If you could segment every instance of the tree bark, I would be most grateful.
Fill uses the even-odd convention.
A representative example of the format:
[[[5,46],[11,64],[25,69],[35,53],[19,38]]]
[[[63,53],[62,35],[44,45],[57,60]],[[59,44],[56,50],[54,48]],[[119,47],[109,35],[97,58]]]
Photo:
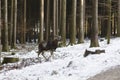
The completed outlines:
[[[39,33],[39,43],[43,41],[44,39],[44,0],[40,0],[40,26],[39,30],[40,28]]]
[[[13,37],[12,48],[16,48],[16,33],[17,21],[17,0],[14,0],[14,13],[13,20],[14,18],[13,22],[14,20],[13,24],[14,28],[13,29]]]
[[[50,0],[47,0],[47,10],[46,15],[47,13],[46,18],[46,23],[45,36],[45,40],[48,41],[50,34]]]
[[[117,36],[120,37],[120,0],[118,0],[118,24],[117,28],[118,26],[117,31]]]
[[[62,7],[61,16],[61,26],[62,30],[61,28],[62,33],[61,31],[62,39],[62,46],[65,46],[66,44],[66,0],[62,0],[62,5],[61,9]]]
[[[58,32],[58,0],[56,0],[56,35],[60,34]]]
[[[54,36],[58,33],[56,33],[57,22],[56,24],[57,21],[55,20],[57,20],[56,15],[57,13],[56,8],[57,10],[56,6],[56,2],[58,1],[54,0],[53,1],[53,31],[52,36],[53,34],[53,38],[54,40]]]
[[[4,0],[4,7],[5,5],[4,10],[4,33],[3,31],[4,35],[4,38],[3,47],[2,51],[8,51],[9,50],[8,45],[8,5],[7,7],[8,1],[6,0]]]
[[[85,21],[84,23],[85,19],[85,0],[80,0],[80,4],[79,9],[80,7],[79,20],[80,20],[79,23],[79,30],[78,39],[78,43],[83,43],[84,41],[84,25]]]
[[[72,9],[71,14],[72,12],[71,17],[71,21],[70,34],[70,44],[72,45],[76,43],[76,10],[77,4],[77,0],[72,0]]]
[[[108,6],[109,4],[108,9],[108,22],[107,35],[107,44],[110,44],[110,40],[111,32],[111,0],[108,0]]]
[[[99,47],[98,38],[98,0],[93,0],[92,3],[92,13],[93,11],[92,15],[92,19],[93,19],[92,23],[92,27],[91,36],[91,40],[90,47]]]
[[[11,17],[10,17],[11,19],[10,23],[11,21],[10,28],[10,36],[9,39],[10,37],[9,43],[12,48],[12,41],[13,29],[13,10],[14,4],[14,0],[11,0]]]
[[[59,34],[61,35],[62,34],[61,27],[61,19],[62,15],[61,17],[62,5],[62,0],[59,0],[59,5],[58,10],[59,8],[58,15],[58,22]]]
[[[24,0],[24,8],[23,21],[23,44],[27,43],[26,42],[26,13],[27,15],[26,11],[26,7],[27,5],[26,1],[28,0]]]
[[[1,38],[1,30],[2,25],[2,21],[1,17],[2,19],[1,14],[1,0],[0,1],[0,66],[1,64],[1,53],[2,49]]]
[[[24,26],[23,28],[24,24],[23,17],[24,13],[23,15],[24,11],[23,8],[24,10],[24,5],[21,4],[24,4],[24,1],[22,0],[18,3],[22,6],[19,7],[19,9],[21,13],[19,14],[21,14],[19,18],[20,18],[20,22],[19,23],[20,25],[18,26],[21,26],[20,30],[21,28],[19,35],[20,33],[19,37],[20,35],[19,39],[20,37],[20,43],[23,44],[24,42],[24,35],[23,37],[24,33],[24,28],[23,30]]]

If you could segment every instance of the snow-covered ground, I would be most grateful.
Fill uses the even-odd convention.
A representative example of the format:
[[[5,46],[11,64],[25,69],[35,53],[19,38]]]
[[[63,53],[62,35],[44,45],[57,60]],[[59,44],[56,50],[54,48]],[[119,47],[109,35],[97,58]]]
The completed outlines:
[[[54,51],[54,59],[53,57],[50,61],[44,62],[46,61],[42,60],[42,63],[37,63],[37,64],[25,67],[26,68],[12,70],[4,72],[0,74],[0,80],[87,80],[88,78],[108,69],[115,66],[120,65],[120,38],[113,38],[112,40],[111,38],[111,43],[108,45],[106,40],[99,42],[100,43],[100,47],[94,48],[89,48],[90,42],[89,40],[86,40],[85,43],[81,44],[77,44],[77,45],[60,48],[57,48],[55,53]],[[105,53],[90,55],[86,56],[88,57],[83,57],[84,53],[86,49],[92,50],[99,49],[105,49]],[[20,53],[15,55],[16,57],[25,58],[36,58],[37,56],[37,52],[36,54],[35,50],[33,50],[25,54],[20,54]],[[46,53],[48,53],[47,51]]]

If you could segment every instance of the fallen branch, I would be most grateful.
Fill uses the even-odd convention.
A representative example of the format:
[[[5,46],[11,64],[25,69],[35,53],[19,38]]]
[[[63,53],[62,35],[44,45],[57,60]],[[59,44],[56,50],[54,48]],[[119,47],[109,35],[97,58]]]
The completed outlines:
[[[90,54],[96,54],[105,53],[105,50],[102,50],[98,49],[94,51],[90,51],[86,49],[84,55],[84,57],[86,57]]]

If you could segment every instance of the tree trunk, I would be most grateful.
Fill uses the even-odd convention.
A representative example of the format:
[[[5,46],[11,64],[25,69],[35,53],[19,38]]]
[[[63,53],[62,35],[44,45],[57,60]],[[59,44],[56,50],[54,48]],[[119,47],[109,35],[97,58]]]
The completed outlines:
[[[62,41],[62,46],[65,46],[66,44],[66,0],[62,0],[62,4],[61,9],[62,7],[61,16],[61,29]]]
[[[40,0],[40,26],[39,30],[40,28],[39,33],[39,43],[43,41],[44,39],[44,0]]]
[[[105,23],[107,23],[107,20],[106,19],[102,19],[102,23],[101,26],[102,24],[101,29],[101,37],[106,37],[107,32],[106,27],[107,26],[109,25]]]
[[[92,13],[93,11],[92,16],[93,22],[92,23],[92,27],[91,36],[91,40],[90,47],[98,47],[99,46],[98,39],[98,0],[94,0],[92,1],[93,5],[92,3],[92,11],[93,9]]]
[[[118,24],[117,28],[118,26],[117,31],[117,36],[120,37],[120,0],[118,0]]]
[[[2,49],[1,38],[1,30],[2,25],[2,21],[1,17],[2,19],[1,14],[1,0],[0,1],[0,66],[1,64],[1,53]]]
[[[57,13],[56,8],[57,10],[56,6],[56,2],[58,1],[54,0],[53,1],[53,34],[52,32],[53,37],[53,39],[56,34],[56,29],[57,25],[56,22],[57,22],[56,19],[57,21],[56,15]]]
[[[13,37],[12,48],[16,48],[16,32],[17,20],[17,0],[14,0],[14,10],[13,14],[14,12],[13,19],[14,19],[13,22],[14,20],[13,24],[14,28],[13,29]]]
[[[85,0],[80,0],[80,4],[79,9],[80,7],[79,20],[80,20],[79,23],[79,30],[78,39],[78,43],[83,43],[84,41],[84,27],[85,15]]]
[[[70,34],[70,44],[72,45],[76,43],[76,10],[77,4],[77,0],[72,0],[72,9],[71,13],[72,11],[71,17],[71,21]]]
[[[10,36],[9,39],[10,37],[9,43],[11,48],[12,46],[12,41],[13,29],[13,10],[14,4],[14,0],[11,0],[11,18],[10,16],[11,20],[10,23],[11,21],[10,28]]]
[[[23,44],[27,43],[26,42],[26,3],[27,5],[26,0],[24,0],[24,8],[23,21]]]
[[[46,15],[47,13],[46,18],[46,23],[45,36],[45,40],[48,41],[50,34],[50,0],[47,0],[47,10]]]
[[[56,35],[58,35],[58,0],[56,0]]]
[[[59,4],[58,11],[59,9],[58,14],[58,22],[59,34],[61,35],[62,34],[61,27],[61,19],[62,15],[61,17],[62,5],[62,0],[59,0]]]
[[[7,2],[9,1],[5,0],[4,1],[4,7],[5,5],[4,12],[4,30],[3,34],[4,32],[4,36],[3,49],[1,50],[5,51],[8,51],[9,50],[8,45],[8,8],[7,4],[9,4]]]
[[[24,5],[22,5],[24,2],[25,1],[21,0],[19,4],[22,6],[19,7],[19,9],[21,13],[20,18],[19,16],[20,20],[19,24],[21,24],[18,26],[21,26],[20,30],[21,28],[19,35],[20,33],[19,37],[20,35],[20,43],[23,44],[24,42],[24,35],[23,37],[24,33],[23,35],[24,31],[23,27],[24,29],[23,25],[24,26],[23,22],[24,24],[23,17],[24,9],[23,11],[24,7]]]
[[[108,0],[108,6],[109,4],[108,9],[108,22],[107,35],[107,44],[111,43],[110,42],[111,30],[111,0]]]

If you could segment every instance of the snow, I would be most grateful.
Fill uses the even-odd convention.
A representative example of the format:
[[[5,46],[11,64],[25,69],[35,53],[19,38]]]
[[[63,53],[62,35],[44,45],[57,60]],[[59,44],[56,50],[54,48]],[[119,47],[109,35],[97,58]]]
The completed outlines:
[[[113,38],[112,40],[111,38],[111,43],[109,44],[108,45],[106,40],[99,42],[100,46],[101,47],[93,48],[89,48],[90,42],[89,40],[86,40],[85,43],[79,44],[72,46],[70,46],[59,48],[58,47],[54,53],[54,57],[50,59],[52,60],[45,62],[46,61],[42,60],[42,63],[39,63],[25,67],[21,69],[16,69],[8,71],[1,73],[0,74],[0,80],[87,80],[88,78],[93,76],[101,72],[109,69],[112,67],[120,65],[120,38]],[[21,54],[19,53],[15,55],[16,57],[23,58],[36,58],[37,56],[36,50],[33,50],[27,53],[23,54]],[[86,49],[91,50],[101,49],[105,49],[105,53],[90,55],[86,56],[88,57],[83,57],[84,53]],[[46,52],[44,53],[48,53],[50,52]],[[42,58],[42,56],[40,57]]]

